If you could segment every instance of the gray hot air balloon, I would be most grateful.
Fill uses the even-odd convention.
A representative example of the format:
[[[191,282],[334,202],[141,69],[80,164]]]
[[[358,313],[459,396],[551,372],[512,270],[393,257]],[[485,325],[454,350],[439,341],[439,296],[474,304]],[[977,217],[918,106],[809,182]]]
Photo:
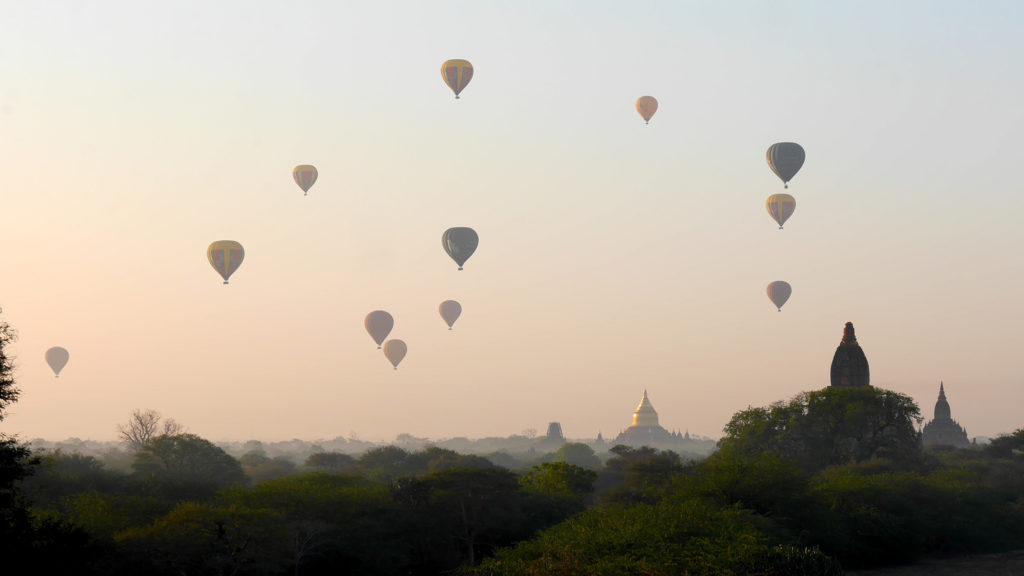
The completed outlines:
[[[395,370],[397,370],[397,366],[404,358],[407,352],[407,347],[406,342],[396,339],[386,341],[383,347],[384,353],[387,358],[392,364]]]
[[[461,305],[459,302],[452,300],[446,300],[440,304],[439,309],[440,314],[451,330],[454,323],[459,317],[461,315],[462,309]]]
[[[390,313],[382,310],[377,310],[370,313],[365,317],[364,324],[366,329],[380,349],[382,344],[394,326],[394,320]]]
[[[45,352],[45,359],[47,363],[53,371],[57,378],[67,363],[69,359],[69,353],[65,348],[59,347],[52,347]]]
[[[780,312],[783,305],[784,305],[791,295],[792,291],[791,285],[784,281],[776,281],[771,283],[767,287],[767,293],[769,298],[777,307]]]
[[[479,242],[478,234],[472,229],[467,227],[454,227],[445,231],[442,237],[443,246],[446,252],[459,266],[459,270],[463,270],[463,265],[476,250]]]
[[[783,181],[786,188],[788,188],[788,183],[802,167],[805,159],[805,151],[799,144],[791,142],[782,142],[771,145],[768,149],[766,156],[768,164],[773,172]]]

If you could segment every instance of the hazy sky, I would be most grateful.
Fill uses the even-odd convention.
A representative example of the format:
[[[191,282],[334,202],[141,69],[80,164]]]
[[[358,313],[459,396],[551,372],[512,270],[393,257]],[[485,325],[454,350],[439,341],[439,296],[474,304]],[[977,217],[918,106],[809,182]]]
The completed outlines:
[[[972,436],[992,436],[1024,427],[1024,244],[1022,183],[1024,116],[1024,3],[1012,1],[667,2],[137,2],[5,2],[0,27],[0,307],[21,338],[13,347],[22,394],[0,429],[23,438],[110,440],[134,408],[158,410],[208,439],[391,438],[402,432],[431,438],[505,436],[558,421],[569,438],[617,435],[647,389],[665,427],[716,437],[734,412],[828,385],[830,358],[851,320],[871,366],[871,384],[911,395],[930,419],[941,380],[956,418]],[[784,187],[764,162],[766,148],[779,140],[800,142],[808,159],[790,186],[797,212],[780,232],[763,205]],[[395,372],[363,328],[363,317],[375,308],[391,311],[410,352]],[[206,259],[206,247],[219,238],[237,240],[246,248],[245,262],[226,287]],[[441,233],[452,226],[473,226],[481,244],[461,273],[441,248]],[[441,62],[468,58],[476,73],[458,101],[441,80]],[[306,198],[291,179],[294,165],[315,164],[321,176]],[[764,293],[772,280],[788,280],[794,293],[780,314]],[[71,360],[57,380],[42,359],[51,345],[68,348]],[[446,298],[461,301],[464,314],[449,332],[436,308]],[[640,95],[654,95],[661,105],[648,127],[633,108]]]

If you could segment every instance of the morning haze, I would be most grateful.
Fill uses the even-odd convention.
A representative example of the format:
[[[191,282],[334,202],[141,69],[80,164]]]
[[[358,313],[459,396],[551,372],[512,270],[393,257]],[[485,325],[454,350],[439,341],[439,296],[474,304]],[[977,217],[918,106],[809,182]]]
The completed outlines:
[[[115,1],[87,6],[72,2],[9,5],[0,26],[0,154],[4,224],[0,229],[0,306],[20,337],[13,346],[21,395],[0,430],[23,438],[117,440],[117,427],[135,409],[155,409],[201,437],[226,441],[354,438],[384,442],[403,434],[430,439],[508,437],[558,421],[569,439],[617,436],[647,389],[666,429],[717,438],[734,413],[828,386],[830,360],[849,320],[871,364],[871,385],[913,397],[928,417],[942,381],[956,417],[972,436],[992,437],[1018,429],[1024,394],[1017,358],[1024,315],[1020,178],[1023,78],[1019,67],[1021,8],[1017,3],[606,3],[535,5],[475,3],[169,4],[157,6]],[[381,308],[395,317],[391,337],[408,343],[408,353],[395,371],[362,326],[367,313]],[[786,191],[764,161],[768,145],[790,141],[802,144],[807,160]],[[205,257],[211,241],[240,241],[246,257],[226,287]],[[444,230],[472,226],[481,241],[461,272],[439,244]],[[472,61],[475,75],[456,101],[438,73],[441,63],[454,57]],[[794,195],[798,207],[782,231],[765,212],[765,198],[781,191]],[[781,312],[766,298],[767,284],[786,280],[794,291]],[[305,197],[290,173],[304,163],[317,166],[318,178]],[[54,345],[68,349],[70,360],[56,380],[43,355]],[[637,97],[650,94],[660,105],[647,126],[633,108]],[[441,301],[458,300],[463,311],[451,331],[437,312]]]

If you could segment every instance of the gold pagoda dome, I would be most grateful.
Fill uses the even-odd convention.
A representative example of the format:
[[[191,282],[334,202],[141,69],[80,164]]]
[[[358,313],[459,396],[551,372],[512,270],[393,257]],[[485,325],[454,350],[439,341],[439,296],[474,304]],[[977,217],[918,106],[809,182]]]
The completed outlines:
[[[634,413],[633,418],[633,426],[640,427],[659,427],[658,416],[653,406],[648,398],[647,391],[644,389],[643,397],[641,402]]]

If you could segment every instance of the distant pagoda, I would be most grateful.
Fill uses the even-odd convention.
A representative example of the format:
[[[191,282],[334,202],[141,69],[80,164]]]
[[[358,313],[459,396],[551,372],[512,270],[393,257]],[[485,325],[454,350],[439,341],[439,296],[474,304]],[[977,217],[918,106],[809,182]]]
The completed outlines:
[[[633,415],[633,424],[618,435],[613,444],[622,444],[635,447],[644,446],[654,446],[663,445],[675,442],[680,439],[679,435],[671,433],[659,424],[658,415],[648,397],[645,389],[642,400]]]
[[[922,441],[925,446],[943,446],[966,447],[970,445],[967,434],[964,428],[951,418],[951,410],[944,392],[944,384],[940,381],[940,391],[934,410],[934,418],[923,427],[922,434]]]
[[[864,353],[859,345],[855,336],[853,324],[848,321],[845,326],[842,340],[834,355],[830,370],[831,386],[844,388],[861,387],[869,386],[870,379],[868,362]]]

